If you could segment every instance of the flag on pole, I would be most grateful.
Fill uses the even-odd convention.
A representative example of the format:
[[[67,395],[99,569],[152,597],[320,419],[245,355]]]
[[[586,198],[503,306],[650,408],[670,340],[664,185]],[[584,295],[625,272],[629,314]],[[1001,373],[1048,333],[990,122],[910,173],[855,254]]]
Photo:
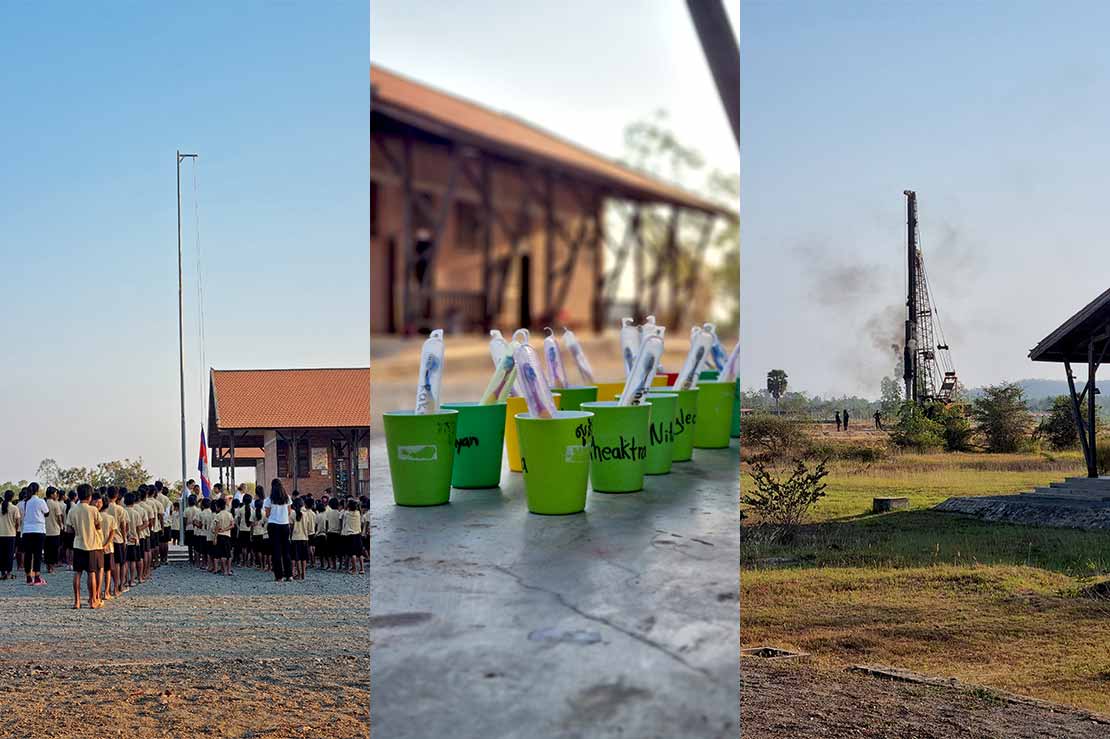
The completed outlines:
[[[211,488],[209,478],[209,469],[207,447],[204,430],[202,426],[200,438],[200,445],[198,467],[203,498],[210,498]]]

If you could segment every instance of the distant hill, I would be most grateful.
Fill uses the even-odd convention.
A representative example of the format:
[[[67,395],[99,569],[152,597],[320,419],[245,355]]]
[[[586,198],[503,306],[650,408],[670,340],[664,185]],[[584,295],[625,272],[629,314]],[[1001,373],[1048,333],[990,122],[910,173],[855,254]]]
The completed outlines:
[[[1069,391],[1066,379],[1057,380],[1030,378],[1017,381],[1024,391],[1027,401],[1032,402],[1061,395],[1067,395]],[[982,388],[977,387],[967,390],[968,397],[974,398],[982,395]],[[1085,378],[1077,378],[1077,391],[1081,391]],[[1105,396],[1106,392],[1100,392],[1100,402]]]

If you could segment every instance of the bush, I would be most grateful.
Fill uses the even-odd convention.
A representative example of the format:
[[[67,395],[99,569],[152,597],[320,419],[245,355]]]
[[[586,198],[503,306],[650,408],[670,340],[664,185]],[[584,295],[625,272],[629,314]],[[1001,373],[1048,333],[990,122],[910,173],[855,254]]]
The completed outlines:
[[[868,464],[884,460],[889,456],[889,448],[884,445],[880,445],[855,442],[832,442],[814,439],[809,441],[805,446],[803,456],[808,459],[831,459]]]
[[[929,418],[920,407],[910,400],[902,404],[898,411],[898,421],[890,429],[889,434],[891,443],[900,448],[920,452],[934,451],[945,446],[945,427],[940,423]]]
[[[745,416],[741,422],[741,448],[753,452],[754,456],[771,460],[784,458],[792,451],[802,448],[808,439],[800,421],[787,417],[762,413]]]
[[[1046,441],[1051,448],[1058,450],[1073,448],[1078,445],[1079,439],[1072,402],[1069,396],[1062,395],[1054,398],[1048,415],[1042,419],[1036,430],[1036,436]],[[1081,408],[1082,417],[1086,420],[1086,408]]]
[[[742,502],[756,510],[766,523],[780,527],[779,536],[788,540],[792,538],[798,526],[808,515],[814,504],[824,496],[827,485],[823,480],[827,475],[826,460],[821,461],[811,470],[804,461],[799,459],[788,477],[781,479],[770,473],[761,461],[754,463],[750,474],[756,491],[742,496]]]
[[[1105,475],[1110,474],[1110,439],[1097,439],[1095,452],[1097,468],[1099,475]]]
[[[1011,453],[1021,451],[1029,447],[1032,419],[1027,409],[1022,388],[1013,382],[983,388],[983,395],[974,401],[972,413],[984,438],[987,451],[999,453]]]
[[[972,451],[971,439],[974,431],[967,416],[966,406],[959,404],[945,405],[941,403],[934,403],[925,410],[927,417],[940,424],[942,437],[945,450],[949,452],[957,452]]]

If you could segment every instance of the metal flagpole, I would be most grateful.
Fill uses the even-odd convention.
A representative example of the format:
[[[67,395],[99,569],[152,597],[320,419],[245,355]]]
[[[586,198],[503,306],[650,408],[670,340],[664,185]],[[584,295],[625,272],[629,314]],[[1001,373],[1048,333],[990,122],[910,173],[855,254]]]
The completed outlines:
[[[197,154],[182,154],[179,149],[176,153],[177,187],[177,237],[178,283],[179,333],[179,365],[180,409],[181,413],[180,426],[181,448],[181,498],[179,498],[180,521],[179,532],[179,545],[185,545],[185,527],[184,523],[185,501],[187,494],[186,484],[187,476],[186,424],[185,411],[183,332],[183,287],[181,221],[181,190],[180,183],[181,161],[186,158],[196,158]]]

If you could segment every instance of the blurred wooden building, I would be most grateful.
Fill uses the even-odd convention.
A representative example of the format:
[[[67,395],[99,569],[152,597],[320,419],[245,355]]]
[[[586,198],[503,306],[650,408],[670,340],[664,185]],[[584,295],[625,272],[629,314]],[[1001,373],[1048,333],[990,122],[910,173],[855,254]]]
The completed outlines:
[[[636,293],[652,307],[667,304],[673,321],[705,291],[698,289],[700,264],[715,218],[736,216],[711,201],[600,156],[529,123],[371,65],[371,331],[378,333],[413,333],[437,326],[460,332],[558,325],[599,329],[610,320],[619,281],[627,268]],[[670,223],[666,245],[649,255],[639,240],[641,208],[668,207]],[[680,273],[677,238],[679,217],[701,219],[703,240],[687,252],[694,254]],[[620,200],[627,215],[618,235],[607,234],[606,205]]]

